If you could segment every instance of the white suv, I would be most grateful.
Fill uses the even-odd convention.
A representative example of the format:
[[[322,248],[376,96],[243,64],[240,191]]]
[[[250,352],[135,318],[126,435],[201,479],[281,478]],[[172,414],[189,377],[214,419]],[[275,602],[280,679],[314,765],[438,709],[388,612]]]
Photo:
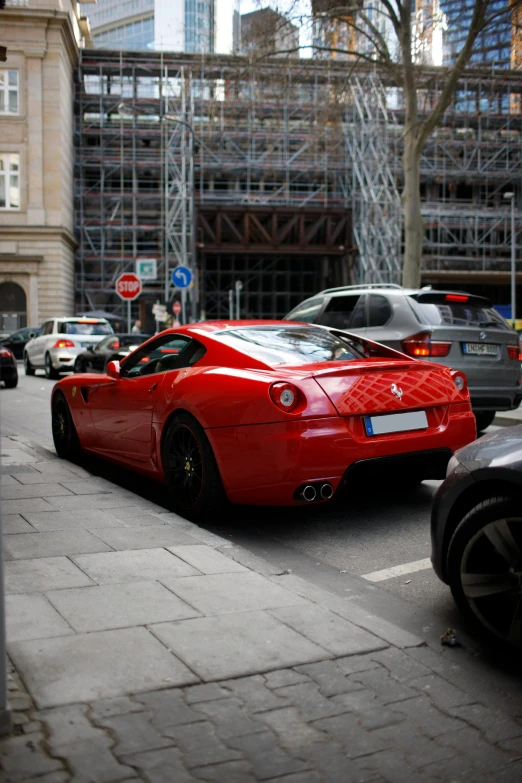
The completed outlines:
[[[41,333],[26,344],[23,356],[25,375],[34,375],[36,369],[44,369],[47,379],[57,379],[62,371],[73,370],[75,360],[78,354],[84,350],[99,343],[104,336],[114,333],[111,325],[104,319],[76,317],[62,317],[48,320],[41,326]]]

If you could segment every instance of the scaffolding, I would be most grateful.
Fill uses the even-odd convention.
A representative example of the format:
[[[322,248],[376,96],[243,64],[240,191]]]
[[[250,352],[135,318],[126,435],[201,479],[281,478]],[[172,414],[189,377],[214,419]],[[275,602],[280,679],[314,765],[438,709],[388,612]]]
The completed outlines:
[[[199,272],[194,299],[197,315],[227,318],[229,290],[242,281],[242,314],[269,317],[281,316],[320,288],[354,282],[397,282],[400,268],[403,104],[401,93],[372,69],[340,61],[277,59],[256,63],[241,57],[182,55],[164,53],[82,50],[78,71],[76,101],[76,224],[79,243],[76,286],[79,306],[119,311],[113,283],[123,271],[133,271],[139,258],[157,258],[158,279],[146,282],[142,302],[171,301],[170,272],[180,262]],[[422,274],[432,283],[453,279],[463,286],[471,279],[489,286],[503,283],[509,274],[510,252],[509,206],[501,196],[508,189],[516,194],[518,232],[522,157],[522,116],[516,107],[522,87],[517,72],[483,70],[465,72],[441,125],[428,140],[421,163],[422,207],[426,228]],[[421,114],[429,112],[444,83],[444,70],[425,68],[419,92]]]
[[[396,140],[393,134],[393,116],[387,105],[387,91],[376,73],[370,73],[362,76],[353,75],[350,81],[350,92],[353,104],[352,121],[343,123],[347,154],[347,165],[352,174],[352,200],[354,240],[358,249],[359,259],[358,273],[360,282],[389,283],[401,283],[401,231],[402,215],[401,202],[391,164],[396,158],[394,147]]]

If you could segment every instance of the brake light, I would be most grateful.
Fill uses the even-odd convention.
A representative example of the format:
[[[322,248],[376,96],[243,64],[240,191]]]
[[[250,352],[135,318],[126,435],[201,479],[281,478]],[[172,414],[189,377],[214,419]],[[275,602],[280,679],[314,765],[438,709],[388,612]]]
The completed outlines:
[[[0,348],[0,356],[12,358],[14,358],[14,356],[10,350],[6,348]]]
[[[446,301],[461,302],[468,302],[469,300],[469,296],[465,295],[455,294],[449,294],[445,296]]]
[[[115,350],[119,350],[120,346],[120,344],[119,340],[115,340],[112,346],[112,349]]]
[[[507,348],[509,359],[517,361],[522,361],[522,354],[520,351],[520,345],[508,345]]]
[[[418,358],[427,357],[444,357],[448,355],[451,347],[451,342],[432,341],[430,332],[421,332],[403,340],[401,344],[403,352],[410,356]]]
[[[75,347],[75,343],[73,341],[66,339],[60,339],[55,343],[53,347],[56,348],[73,348]]]
[[[78,318],[77,323],[84,324],[98,324],[103,323],[96,319],[79,319]]]
[[[269,392],[272,401],[281,411],[290,412],[297,406],[299,399],[299,391],[292,383],[278,382],[271,385]]]

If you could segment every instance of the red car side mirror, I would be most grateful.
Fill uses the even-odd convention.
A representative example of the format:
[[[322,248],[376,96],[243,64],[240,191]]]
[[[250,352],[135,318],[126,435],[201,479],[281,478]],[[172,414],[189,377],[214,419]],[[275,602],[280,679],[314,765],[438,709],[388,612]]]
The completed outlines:
[[[120,365],[119,361],[110,361],[106,367],[106,374],[114,380],[120,380]]]

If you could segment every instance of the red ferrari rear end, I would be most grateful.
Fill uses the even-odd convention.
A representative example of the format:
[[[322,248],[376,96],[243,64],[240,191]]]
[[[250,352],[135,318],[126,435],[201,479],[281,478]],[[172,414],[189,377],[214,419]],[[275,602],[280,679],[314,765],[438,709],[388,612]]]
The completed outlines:
[[[455,450],[475,439],[476,428],[464,375],[444,367],[410,359],[397,352],[345,334],[366,356],[345,361],[279,365],[274,368],[279,380],[270,391],[271,401],[283,411],[285,406],[278,402],[281,388],[291,390],[296,404],[288,409],[285,421],[207,429],[228,497],[234,503],[288,505],[325,501],[344,488],[369,480],[374,489],[382,476],[409,484],[426,479],[443,478],[449,459]]]

